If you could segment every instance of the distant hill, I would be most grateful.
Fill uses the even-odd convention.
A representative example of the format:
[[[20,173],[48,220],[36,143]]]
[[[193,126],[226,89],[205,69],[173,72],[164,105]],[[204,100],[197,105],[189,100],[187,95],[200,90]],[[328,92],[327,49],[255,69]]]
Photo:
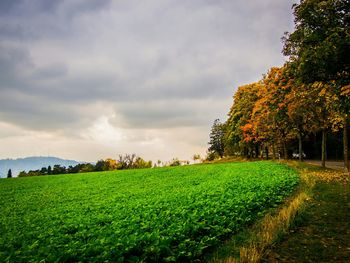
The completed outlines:
[[[55,165],[59,165],[67,167],[71,165],[73,166],[83,162],[78,162],[74,160],[67,160],[55,157],[25,157],[27,158],[9,159],[0,159],[0,178],[7,177],[8,170],[11,169],[13,177],[16,177],[21,171],[25,171],[41,169],[42,167],[46,167]]]

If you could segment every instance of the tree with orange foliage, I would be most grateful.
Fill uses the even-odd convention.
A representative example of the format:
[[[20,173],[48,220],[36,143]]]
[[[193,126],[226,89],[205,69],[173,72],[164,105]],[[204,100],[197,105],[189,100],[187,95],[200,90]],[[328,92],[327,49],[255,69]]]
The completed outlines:
[[[225,124],[226,129],[225,140],[225,152],[229,154],[236,154],[239,152],[245,156],[251,156],[254,148],[256,148],[254,138],[250,137],[251,132],[250,130],[249,123],[255,103],[258,99],[258,91],[261,87],[262,83],[258,82],[238,87],[238,89],[234,96],[233,104],[228,114],[228,118]],[[255,155],[257,155],[256,149],[255,150]]]
[[[317,82],[306,84],[297,81],[289,67],[289,63],[281,67],[272,67],[262,81],[246,85],[239,87],[234,97],[234,102],[230,110],[228,120],[226,121],[225,150],[228,153],[236,153],[240,150],[245,156],[251,156],[253,152],[257,155],[259,146],[264,146],[266,159],[269,155],[269,149],[272,149],[274,158],[276,155],[276,147],[278,147],[283,154],[284,158],[288,159],[288,144],[296,138],[298,141],[299,160],[302,161],[303,155],[303,140],[308,134],[322,132],[322,147],[321,151],[322,161],[322,165],[325,166],[326,156],[326,132],[331,129],[337,131],[341,117],[339,113],[339,97],[334,91],[335,82]],[[350,96],[350,89],[343,91],[344,95]]]
[[[286,67],[272,67],[263,80],[264,88],[261,92],[261,99],[256,103],[254,111],[257,129],[261,131],[262,130],[266,140],[270,141],[275,157],[276,153],[276,145],[280,145],[283,151],[283,155],[286,160],[288,158],[287,143],[291,138],[291,127],[287,111],[286,97],[289,93],[291,88],[290,80],[287,75],[287,71]]]

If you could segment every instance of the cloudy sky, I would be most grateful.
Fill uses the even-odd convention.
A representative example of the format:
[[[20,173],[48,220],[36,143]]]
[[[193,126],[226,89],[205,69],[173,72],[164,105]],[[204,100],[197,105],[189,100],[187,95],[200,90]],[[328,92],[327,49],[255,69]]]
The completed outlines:
[[[84,161],[92,161],[125,153],[135,153],[149,159],[166,161],[174,157],[189,160],[194,153],[205,154],[210,128],[215,118],[225,119],[232,102],[232,96],[238,86],[258,80],[272,66],[282,65],[285,59],[281,53],[283,32],[293,30],[292,1],[270,0],[146,0],[142,1],[136,0],[0,0],[0,158],[48,155]]]

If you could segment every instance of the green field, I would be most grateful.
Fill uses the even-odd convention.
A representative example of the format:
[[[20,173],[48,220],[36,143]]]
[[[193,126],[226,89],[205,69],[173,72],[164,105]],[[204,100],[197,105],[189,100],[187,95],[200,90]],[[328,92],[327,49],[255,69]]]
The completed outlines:
[[[249,162],[200,165],[147,169],[22,178],[0,180],[0,261],[23,262],[46,260],[46,262],[59,261],[111,261],[115,262],[134,261],[189,261],[202,256],[206,251],[260,217],[265,210],[279,203],[292,192],[299,180],[295,171],[284,165],[271,162]]]

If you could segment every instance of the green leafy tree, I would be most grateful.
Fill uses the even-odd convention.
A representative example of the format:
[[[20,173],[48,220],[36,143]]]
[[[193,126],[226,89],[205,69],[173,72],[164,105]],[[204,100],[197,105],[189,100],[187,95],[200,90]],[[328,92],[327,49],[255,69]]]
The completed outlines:
[[[345,80],[349,81],[350,59],[350,21],[349,17],[350,9],[350,2],[347,0],[302,0],[299,5],[293,5],[295,20],[295,31],[291,33],[285,33],[283,54],[290,56],[291,63],[295,66],[296,73],[303,81],[309,83],[317,81]]]
[[[38,176],[42,175],[39,170],[30,170],[27,175],[28,176]]]
[[[95,166],[95,171],[104,171],[106,168],[106,164],[104,160],[102,159],[100,160],[98,160]]]
[[[212,128],[211,129],[209,145],[210,145],[207,151],[216,153],[222,158],[224,154],[224,139],[225,133],[224,124],[221,123],[219,119],[216,119],[213,124]]]
[[[152,161],[146,161],[142,158],[141,157],[137,157],[133,165],[133,168],[137,169],[144,168],[151,168],[152,166]]]
[[[194,154],[192,158],[195,163],[198,161],[200,161],[201,157],[200,154]]]
[[[46,167],[42,167],[40,171],[41,175],[46,175],[48,173],[48,169]]]
[[[181,161],[177,158],[173,158],[169,163],[169,166],[180,166],[181,165]]]
[[[66,168],[64,166],[58,165],[54,165],[52,170],[52,174],[65,174],[66,172]]]
[[[79,164],[75,167],[78,167],[78,172],[82,172],[82,173],[86,172],[90,172],[94,171],[94,167],[95,168],[93,164],[89,163],[84,163],[86,164]]]
[[[23,177],[28,176],[27,172],[23,171],[21,171],[18,176],[19,177]]]

